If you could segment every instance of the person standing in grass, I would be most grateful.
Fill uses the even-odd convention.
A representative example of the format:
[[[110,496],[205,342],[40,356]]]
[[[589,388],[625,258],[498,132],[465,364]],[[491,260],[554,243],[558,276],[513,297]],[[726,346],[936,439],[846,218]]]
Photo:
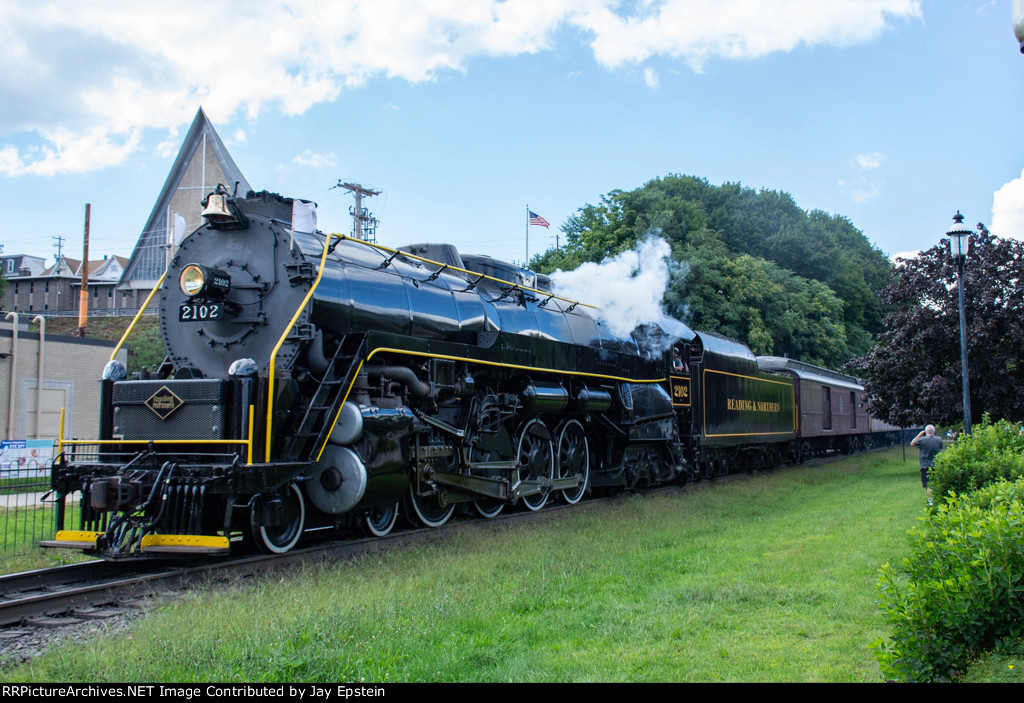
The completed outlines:
[[[943,443],[941,438],[935,435],[935,429],[934,425],[929,424],[911,441],[911,445],[918,447],[920,452],[919,461],[922,485],[926,490],[929,505],[932,505],[931,490],[928,485],[928,471],[935,466],[935,457],[943,449]]]

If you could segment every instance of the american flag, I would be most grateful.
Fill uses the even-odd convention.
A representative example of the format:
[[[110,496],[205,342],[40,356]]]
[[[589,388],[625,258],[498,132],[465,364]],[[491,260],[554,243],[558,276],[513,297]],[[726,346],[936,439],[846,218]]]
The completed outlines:
[[[529,211],[529,225],[534,226],[541,226],[549,229],[549,223],[542,217],[531,211]]]

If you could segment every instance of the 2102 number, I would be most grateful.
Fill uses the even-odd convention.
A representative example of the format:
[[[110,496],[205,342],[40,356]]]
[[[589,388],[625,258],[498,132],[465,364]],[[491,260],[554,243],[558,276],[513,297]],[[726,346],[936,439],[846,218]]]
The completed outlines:
[[[218,320],[223,318],[223,305],[215,303],[213,304],[188,304],[180,305],[179,310],[179,321],[197,321]]]

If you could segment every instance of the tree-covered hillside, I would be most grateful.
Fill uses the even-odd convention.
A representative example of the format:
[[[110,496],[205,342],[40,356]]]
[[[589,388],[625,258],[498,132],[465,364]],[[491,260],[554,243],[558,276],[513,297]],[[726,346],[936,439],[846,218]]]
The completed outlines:
[[[720,332],[745,342],[755,353],[785,355],[836,368],[869,348],[875,335],[883,330],[883,309],[875,293],[891,280],[891,263],[845,218],[818,211],[804,212],[787,193],[746,188],[738,184],[710,185],[706,179],[671,174],[631,191],[612,190],[597,205],[586,204],[562,226],[567,244],[533,258],[531,266],[539,271],[570,270],[587,261],[598,261],[629,249],[649,233],[661,236],[672,245],[673,259],[685,265],[675,267],[665,301],[667,311],[698,329]]]

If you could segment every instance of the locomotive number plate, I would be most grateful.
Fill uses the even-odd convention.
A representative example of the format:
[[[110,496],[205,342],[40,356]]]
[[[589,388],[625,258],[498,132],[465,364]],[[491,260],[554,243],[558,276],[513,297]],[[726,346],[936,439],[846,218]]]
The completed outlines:
[[[219,320],[223,318],[223,305],[219,303],[210,303],[208,304],[184,304],[179,306],[179,321],[196,321]]]

